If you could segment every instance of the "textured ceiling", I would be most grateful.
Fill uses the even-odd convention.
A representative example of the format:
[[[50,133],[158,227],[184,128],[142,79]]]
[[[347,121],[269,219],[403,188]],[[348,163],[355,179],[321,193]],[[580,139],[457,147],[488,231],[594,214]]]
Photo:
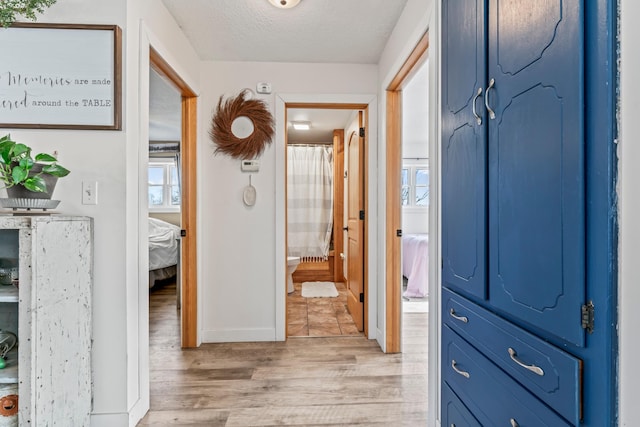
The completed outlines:
[[[296,8],[286,10],[275,8],[266,0],[162,0],[165,5],[189,40],[202,60],[278,62],[347,63],[376,64],[407,0],[302,0]],[[150,141],[177,141],[180,137],[180,96],[174,88],[152,71],[150,85]],[[312,121],[312,130],[307,132],[289,130],[289,140],[293,142],[314,142],[331,141],[333,129],[344,128],[351,111],[317,110],[288,111],[290,119]]]
[[[203,60],[334,63],[353,63],[376,64],[385,45],[405,5],[408,0],[302,0],[298,6],[291,9],[277,9],[266,0],[162,0],[165,5]]]

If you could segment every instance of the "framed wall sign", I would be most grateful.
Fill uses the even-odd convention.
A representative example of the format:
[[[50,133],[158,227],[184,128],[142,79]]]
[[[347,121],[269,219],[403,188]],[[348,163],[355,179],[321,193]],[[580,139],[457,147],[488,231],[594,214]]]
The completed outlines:
[[[122,50],[121,29],[117,26],[103,25],[48,24],[32,23],[15,23],[10,28],[0,29],[0,128],[88,129],[109,130],[121,130],[121,84]]]

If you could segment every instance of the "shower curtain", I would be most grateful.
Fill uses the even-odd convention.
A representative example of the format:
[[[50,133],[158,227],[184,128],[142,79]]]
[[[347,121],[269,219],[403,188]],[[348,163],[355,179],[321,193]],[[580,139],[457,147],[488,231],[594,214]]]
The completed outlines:
[[[287,174],[288,256],[299,256],[304,262],[317,262],[327,260],[328,256],[333,224],[333,163],[332,148],[325,146],[301,146],[289,145],[287,149]]]

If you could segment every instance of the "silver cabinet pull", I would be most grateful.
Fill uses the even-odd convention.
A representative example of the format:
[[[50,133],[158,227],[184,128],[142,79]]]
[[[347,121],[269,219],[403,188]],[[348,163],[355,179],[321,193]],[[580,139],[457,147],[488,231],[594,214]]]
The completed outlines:
[[[510,348],[508,348],[508,352],[510,356],[511,359],[520,366],[540,376],[544,376],[544,373],[543,369],[537,366],[533,365],[528,365],[524,363],[517,358],[517,353],[514,349]]]
[[[450,316],[457,320],[462,322],[464,323],[468,323],[468,318],[465,316],[461,316],[457,315],[454,309],[452,307],[449,312]]]
[[[519,427],[519,425],[515,419],[513,418],[510,419],[511,427]]]
[[[485,93],[485,97],[484,102],[485,100],[485,106],[489,114],[490,119],[494,120],[496,116],[494,111],[493,111],[489,105],[489,92],[495,84],[495,79],[492,78],[489,83],[489,85],[486,90]]]
[[[451,366],[454,371],[460,375],[468,379],[469,377],[470,379],[470,375],[468,372],[460,370],[457,366],[457,362],[453,359],[452,358]]]
[[[479,96],[481,96],[483,90],[482,87],[479,87],[477,92],[473,99],[472,104],[472,112],[476,120],[478,126],[482,124],[482,118],[477,114],[476,107],[476,102]]]

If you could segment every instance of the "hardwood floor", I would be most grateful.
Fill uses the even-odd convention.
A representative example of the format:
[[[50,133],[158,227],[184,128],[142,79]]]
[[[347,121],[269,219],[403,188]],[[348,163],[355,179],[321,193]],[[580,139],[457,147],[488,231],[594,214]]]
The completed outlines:
[[[405,313],[403,319],[404,352],[400,354],[383,354],[375,341],[359,336],[290,338],[285,342],[205,344],[196,349],[181,350],[179,344],[179,324],[175,302],[175,286],[169,285],[150,293],[151,410],[138,425],[143,426],[271,426],[282,425],[315,426],[425,426],[427,421],[427,313]]]

